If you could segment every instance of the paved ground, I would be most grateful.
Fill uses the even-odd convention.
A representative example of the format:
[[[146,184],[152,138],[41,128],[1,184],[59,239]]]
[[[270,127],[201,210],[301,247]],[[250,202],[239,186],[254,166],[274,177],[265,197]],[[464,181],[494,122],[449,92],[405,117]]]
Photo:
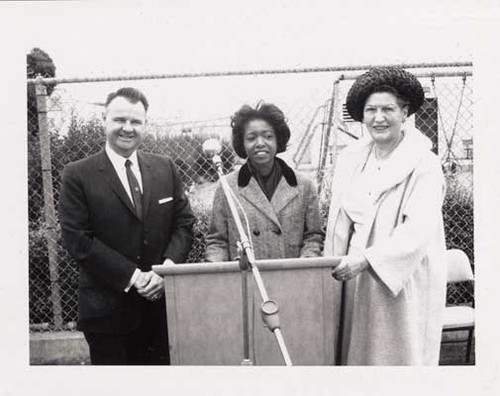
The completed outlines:
[[[90,362],[87,345],[82,333],[78,332],[58,332],[54,333],[30,333],[30,365],[88,365]],[[452,344],[443,344],[441,350],[440,365],[465,365],[466,343],[454,343]],[[460,339],[464,338],[464,332],[455,335],[451,334],[444,336],[448,338]],[[475,364],[474,342],[470,364]]]
[[[88,348],[82,332],[76,332],[64,331],[50,333],[46,332],[36,333],[30,333],[30,365],[82,365],[90,363]]]

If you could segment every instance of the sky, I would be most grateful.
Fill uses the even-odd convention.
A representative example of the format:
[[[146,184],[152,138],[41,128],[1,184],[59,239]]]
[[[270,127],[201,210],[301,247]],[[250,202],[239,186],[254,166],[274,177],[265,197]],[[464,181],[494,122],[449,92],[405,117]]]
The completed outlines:
[[[428,62],[472,61],[477,19],[492,13],[487,1],[418,1],[418,6],[409,7],[400,1],[372,2],[359,0],[345,1],[267,1],[237,2],[221,1],[201,2],[173,0],[165,3],[153,1],[146,6],[135,2],[104,2],[42,2],[23,8],[24,36],[21,42],[25,53],[38,46],[52,56],[58,77],[101,77],[123,75],[274,69]],[[245,103],[256,104],[260,99],[279,105],[291,119],[304,116],[296,112],[313,114],[315,108],[323,104],[331,93],[332,75],[302,75],[290,76],[215,78],[86,84],[67,84],[59,86],[67,100],[78,107],[81,115],[101,111],[90,103],[102,102],[107,93],[125,84],[135,86],[144,91],[150,100],[150,119],[162,119],[173,123],[227,117]]]
[[[1,237],[4,261],[4,279],[0,284],[0,296],[3,324],[0,339],[0,366],[5,374],[0,385],[0,395],[26,394],[35,390],[40,394],[78,394],[90,387],[95,395],[142,393],[153,384],[156,392],[186,394],[197,390],[199,394],[269,394],[270,388],[277,394],[325,394],[328,389],[339,394],[376,392],[383,387],[386,394],[434,394],[436,389],[447,394],[494,394],[499,388],[498,336],[500,329],[495,319],[499,301],[497,281],[500,277],[498,237],[500,189],[495,181],[500,173],[498,158],[498,67],[500,63],[498,47],[499,0],[457,0],[371,1],[365,0],[325,1],[277,0],[259,1],[188,1],[171,0],[163,2],[105,2],[0,2],[0,31],[2,54],[0,85],[6,94],[0,96],[0,126],[4,151],[0,156],[3,185],[0,217],[3,221]],[[63,372],[54,368],[27,368],[28,335],[26,330],[27,316],[27,264],[26,163],[25,55],[36,45],[50,54],[56,64],[58,77],[109,76],[119,74],[194,72],[413,62],[474,61],[475,123],[475,217],[478,223],[475,259],[483,269],[477,276],[478,315],[482,316],[477,331],[478,347],[477,368],[447,370],[341,370],[296,368],[286,372],[278,370],[221,370],[213,368],[174,368],[167,370],[85,370],[69,366]],[[265,80],[255,79],[243,87],[232,78],[223,83],[193,82],[172,83],[155,102],[163,102],[165,118],[188,117],[187,108],[199,96],[196,115],[220,116],[232,111],[244,101],[254,101],[269,85]],[[291,91],[292,80],[284,80],[279,87],[264,94],[271,98],[282,98],[273,91]],[[87,101],[102,100],[102,93],[82,85],[77,91],[90,91]],[[182,96],[182,92],[189,84],[193,93]]]
[[[421,0],[408,7],[403,1],[375,2],[356,0],[348,1],[302,1],[198,2],[173,0],[165,3],[149,2],[149,7],[133,5],[125,7],[106,2],[102,5],[91,2],[63,2],[47,5],[42,2],[24,10],[28,31],[26,50],[37,44],[50,53],[58,67],[58,76],[71,76],[160,72],[176,72],[272,68],[416,61],[471,60],[475,32],[471,28],[475,19],[492,15],[491,1],[445,0],[437,1]]]

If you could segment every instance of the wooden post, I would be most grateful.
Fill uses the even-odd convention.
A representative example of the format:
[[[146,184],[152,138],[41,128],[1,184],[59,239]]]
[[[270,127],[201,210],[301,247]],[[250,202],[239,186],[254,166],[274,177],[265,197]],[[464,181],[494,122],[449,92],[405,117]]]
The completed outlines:
[[[56,329],[62,329],[63,325],[58,266],[57,249],[57,239],[55,226],[56,224],[56,217],[54,203],[51,158],[50,138],[47,120],[47,96],[46,87],[39,82],[36,86],[37,109],[40,141],[40,148],[43,188],[44,204],[44,210],[46,229],[46,236],[48,252],[49,266],[51,286],[51,298],[54,324]]]
[[[334,112],[338,112],[333,115],[342,118],[342,106],[339,99],[339,87],[340,79],[338,79],[334,82],[333,95],[333,103],[339,107],[332,107]],[[335,169],[337,156],[338,156],[338,131],[334,131],[332,138],[332,150],[331,165],[332,169]],[[340,111],[340,114],[337,113]]]

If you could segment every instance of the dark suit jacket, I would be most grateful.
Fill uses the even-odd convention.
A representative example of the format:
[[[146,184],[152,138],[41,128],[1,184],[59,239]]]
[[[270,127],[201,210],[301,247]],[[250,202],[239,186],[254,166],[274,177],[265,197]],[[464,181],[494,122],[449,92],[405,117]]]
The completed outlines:
[[[133,206],[107,155],[104,150],[97,154],[66,166],[63,173],[59,204],[59,212],[63,241],[68,251],[79,262],[79,310],[78,329],[83,331],[119,333],[129,332],[138,325],[144,304],[149,303],[138,295],[133,287],[128,293],[124,292],[135,269],[150,270],[151,265],[162,263],[166,257],[177,263],[184,263],[192,243],[191,230],[194,220],[188,201],[183,191],[182,183],[173,163],[170,159],[156,155],[138,152],[138,160],[143,182],[143,222],[136,216]]]

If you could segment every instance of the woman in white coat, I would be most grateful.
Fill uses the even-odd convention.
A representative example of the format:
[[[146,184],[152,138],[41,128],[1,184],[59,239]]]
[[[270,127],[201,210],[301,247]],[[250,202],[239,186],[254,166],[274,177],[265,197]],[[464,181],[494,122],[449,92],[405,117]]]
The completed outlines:
[[[244,209],[247,216],[256,259],[266,259],[308,257],[315,257],[321,255],[324,234],[322,228],[316,187],[310,179],[294,171],[281,159],[276,157],[277,153],[284,152],[291,134],[282,111],[273,104],[260,103],[256,108],[246,105],[235,113],[231,121],[233,146],[238,156],[249,159],[239,170],[233,172],[227,176],[228,183]],[[207,239],[206,260],[211,262],[234,260],[238,254],[237,245],[239,235],[220,184],[214,196],[212,215]]]
[[[424,100],[423,90],[418,80],[411,74],[401,69],[392,67],[379,67],[371,70],[358,78],[350,89],[347,99],[347,110],[354,119],[363,123],[370,135],[345,148],[339,156],[332,185],[332,197],[325,241],[324,255],[344,256],[341,263],[332,273],[339,296],[335,306],[339,326],[336,335],[338,363],[350,365],[438,365],[446,289],[445,237],[441,210],[445,188],[445,183],[438,157],[431,151],[431,141],[413,127],[405,126],[405,120],[421,106]]]

